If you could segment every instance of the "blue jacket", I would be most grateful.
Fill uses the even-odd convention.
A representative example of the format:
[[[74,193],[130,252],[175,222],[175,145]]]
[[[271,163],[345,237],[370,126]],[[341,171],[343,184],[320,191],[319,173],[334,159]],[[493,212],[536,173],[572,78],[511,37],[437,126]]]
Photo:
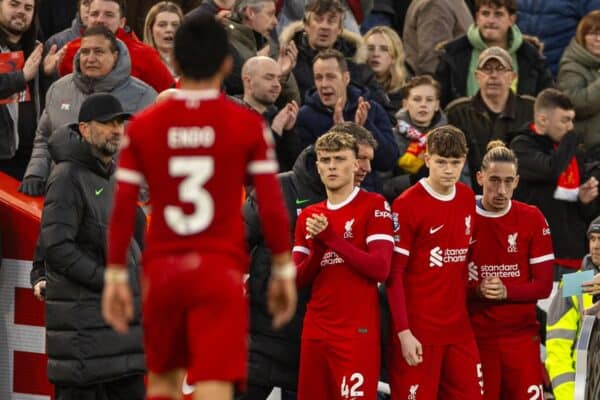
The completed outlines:
[[[373,161],[373,168],[378,171],[386,171],[392,169],[399,156],[399,151],[394,139],[391,122],[385,110],[376,102],[369,100],[371,107],[364,127],[372,133],[378,144]],[[309,92],[304,104],[300,109],[296,124],[296,132],[303,148],[314,143],[317,138],[331,129],[333,125],[333,110],[323,105],[316,90]],[[357,109],[359,97],[369,99],[368,92],[356,86],[350,85],[347,90],[347,101],[343,111],[345,121],[354,121],[355,114]]]
[[[574,36],[579,20],[591,11],[600,9],[600,0],[518,0],[517,23],[523,33],[536,36],[545,44],[544,52],[553,75],[557,75],[559,62],[564,50]]]

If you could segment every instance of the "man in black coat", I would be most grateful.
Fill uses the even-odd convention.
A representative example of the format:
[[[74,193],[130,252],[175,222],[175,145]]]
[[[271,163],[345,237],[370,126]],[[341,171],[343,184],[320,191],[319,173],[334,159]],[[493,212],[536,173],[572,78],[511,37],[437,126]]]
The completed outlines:
[[[56,164],[49,178],[42,216],[39,247],[46,266],[46,331],[48,359],[48,378],[55,386],[55,400],[108,399],[144,399],[144,381],[145,363],[142,341],[140,301],[140,284],[137,277],[141,250],[134,240],[130,246],[129,263],[132,290],[135,300],[135,317],[127,334],[119,334],[106,324],[102,317],[101,306],[106,247],[104,239],[113,196],[115,159],[123,135],[124,121],[128,117],[118,100],[110,94],[93,94],[84,101],[79,112],[79,123],[61,127],[50,137],[49,150]]]
[[[573,131],[574,107],[568,96],[555,89],[546,89],[539,94],[534,107],[534,121],[526,125],[515,137],[510,144],[519,161],[518,171],[520,181],[513,198],[537,206],[546,218],[550,227],[555,255],[555,280],[559,279],[563,272],[571,272],[580,268],[582,258],[586,255],[586,232],[589,224],[598,213],[598,181],[594,176],[590,177],[584,167],[582,154],[578,149],[577,135]]]

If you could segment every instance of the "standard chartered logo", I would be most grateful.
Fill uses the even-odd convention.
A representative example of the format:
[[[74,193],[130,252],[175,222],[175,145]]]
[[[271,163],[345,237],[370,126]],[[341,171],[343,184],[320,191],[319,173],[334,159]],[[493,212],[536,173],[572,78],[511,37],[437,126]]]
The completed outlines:
[[[468,251],[468,248],[448,249],[443,249],[437,246],[430,250],[429,267],[442,267],[444,263],[456,263],[465,262]]]
[[[443,265],[443,253],[442,249],[438,246],[437,246],[430,251],[430,261],[429,266],[432,267],[442,267]]]

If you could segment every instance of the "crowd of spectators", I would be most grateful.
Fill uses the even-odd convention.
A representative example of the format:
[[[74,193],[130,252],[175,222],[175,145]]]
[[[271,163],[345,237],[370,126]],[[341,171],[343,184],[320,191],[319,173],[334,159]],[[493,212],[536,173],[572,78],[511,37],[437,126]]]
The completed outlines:
[[[212,14],[227,28],[233,68],[222,89],[229,97],[262,115],[270,128],[290,216],[295,217],[299,209],[325,197],[314,167],[314,142],[335,125],[352,122],[369,130],[375,142],[363,156],[361,188],[383,194],[389,202],[428,173],[423,160],[427,131],[448,123],[465,132],[469,152],[461,180],[481,194],[476,177],[489,141],[500,139],[517,154],[520,182],[514,198],[539,206],[551,228],[554,248],[556,281],[563,273],[578,270],[587,251],[587,227],[598,214],[598,186],[600,158],[600,0],[400,0],[181,0],[175,1],[111,0],[0,0],[0,170],[21,182],[19,190],[29,196],[45,195],[48,178],[57,162],[47,143],[57,143],[66,125],[77,123],[82,103],[96,93],[111,93],[121,102],[124,111],[134,115],[156,101],[162,91],[166,97],[177,90],[178,69],[173,54],[175,32],[184,19],[203,14]],[[269,257],[261,248],[259,227],[255,226],[252,194],[246,206],[250,229],[249,246],[257,248],[251,265],[250,292],[262,296],[265,271],[260,269]],[[299,320],[290,325],[297,331],[275,335],[279,353],[292,360],[280,368],[297,368]],[[296,382],[283,372],[277,379],[263,375],[260,350],[249,374],[259,377],[259,386],[270,387],[273,382],[294,392]],[[272,333],[261,332],[266,317],[253,315],[258,344]],[[289,341],[297,347],[284,348]]]

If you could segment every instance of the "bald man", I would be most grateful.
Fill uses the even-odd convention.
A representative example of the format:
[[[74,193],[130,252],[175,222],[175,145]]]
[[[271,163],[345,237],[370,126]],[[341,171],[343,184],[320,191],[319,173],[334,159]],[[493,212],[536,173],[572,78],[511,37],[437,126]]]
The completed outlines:
[[[273,133],[277,157],[281,172],[290,170],[301,150],[299,141],[294,129],[299,108],[297,103],[293,101],[287,104],[280,110],[275,106],[275,102],[281,92],[282,88],[280,81],[281,71],[276,61],[266,56],[256,56],[248,59],[244,64],[242,69],[243,95],[243,101],[245,105],[263,116]]]

